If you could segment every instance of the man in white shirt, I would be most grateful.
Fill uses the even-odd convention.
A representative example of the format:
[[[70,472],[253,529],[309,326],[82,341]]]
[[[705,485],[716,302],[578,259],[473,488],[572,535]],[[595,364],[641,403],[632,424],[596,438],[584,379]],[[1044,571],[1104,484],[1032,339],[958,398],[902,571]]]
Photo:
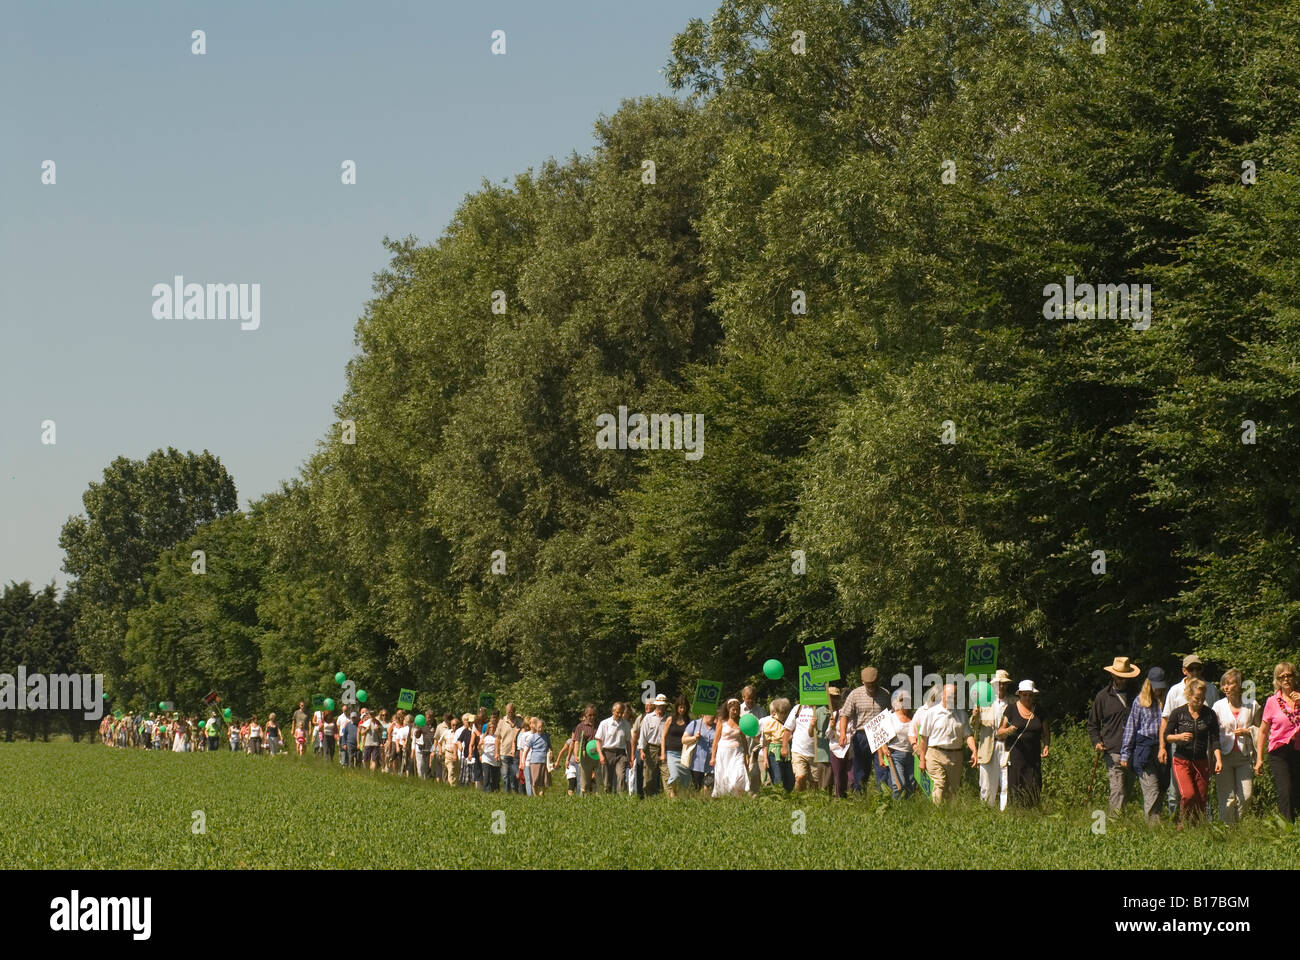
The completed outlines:
[[[785,724],[782,736],[785,749],[791,758],[793,771],[795,776],[795,791],[807,790],[812,780],[816,749],[816,707],[806,704],[800,704],[791,710]]]
[[[954,684],[945,684],[942,699],[927,710],[917,730],[918,755],[923,768],[933,782],[931,797],[936,805],[942,804],[945,794],[955,794],[961,782],[962,741],[971,751],[971,766],[978,766],[976,747],[965,711],[955,709],[956,689]]]
[[[1182,683],[1171,686],[1167,692],[1162,712],[1158,742],[1164,745],[1167,722],[1172,711],[1187,703],[1186,688],[1193,679],[1201,679],[1204,664],[1195,653],[1184,656],[1182,671],[1185,679]],[[1170,776],[1168,792],[1168,806],[1172,817],[1177,812],[1180,799],[1176,777]],[[1204,705],[1212,709],[1220,694],[1214,684],[1206,682]],[[1215,820],[1215,806],[1210,803],[1207,807],[1207,819],[1211,821]]]
[[[1004,810],[1006,805],[1006,770],[1002,763],[1006,748],[1004,743],[996,738],[995,733],[1000,725],[1009,701],[1008,697],[1012,682],[1010,675],[1005,669],[998,669],[992,681],[995,698],[992,704],[986,707],[975,706],[971,714],[972,731],[976,740],[981,798],[991,809]]]
[[[613,703],[611,715],[600,722],[595,737],[600,765],[604,773],[605,793],[627,792],[626,774],[628,762],[628,749],[631,733],[631,726],[624,717],[624,703]]]

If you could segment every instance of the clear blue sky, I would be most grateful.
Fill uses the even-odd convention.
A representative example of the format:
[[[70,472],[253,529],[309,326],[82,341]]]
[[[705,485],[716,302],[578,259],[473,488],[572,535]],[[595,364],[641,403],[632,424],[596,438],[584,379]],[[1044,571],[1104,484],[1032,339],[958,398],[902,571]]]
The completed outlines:
[[[232,472],[243,506],[296,473],[330,424],[372,274],[386,265],[382,236],[436,239],[466,192],[593,146],[592,123],[628,97],[670,93],[662,76],[672,37],[694,16],[710,18],[716,0],[561,2],[178,2],[78,3],[11,0],[4,5],[0,75],[0,317],[4,326],[0,360],[0,581],[65,582],[57,540],[63,521],[82,510],[81,495],[116,455],[141,458],[154,449],[211,450]],[[193,282],[261,283],[261,330],[243,332],[237,321],[153,319],[151,287],[177,274]],[[342,161],[357,162],[357,185],[340,184]],[[57,444],[41,445],[41,421],[56,421]],[[507,33],[506,56],[489,53],[494,29]],[[57,185],[41,185],[41,163],[56,161]],[[206,55],[191,54],[191,31],[206,31]]]

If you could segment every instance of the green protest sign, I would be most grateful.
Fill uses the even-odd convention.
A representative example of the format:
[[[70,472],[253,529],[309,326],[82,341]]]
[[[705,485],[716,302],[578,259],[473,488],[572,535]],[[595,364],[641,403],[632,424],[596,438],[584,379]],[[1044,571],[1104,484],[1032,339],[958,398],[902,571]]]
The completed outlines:
[[[397,702],[397,709],[411,709],[414,705],[416,693],[413,689],[401,688]]]
[[[325,696],[322,694],[312,695],[312,705],[313,709],[318,711],[324,709]]]
[[[801,666],[799,670],[799,703],[810,705],[829,705],[829,699],[826,689],[827,684],[823,682],[816,682],[812,677],[812,672],[809,667]]]
[[[493,693],[480,693],[478,699],[479,707],[489,710],[489,711],[493,709],[495,704],[495,697]]]
[[[813,682],[822,684],[840,679],[841,671],[834,642],[827,640],[805,645],[806,662]]]
[[[716,714],[719,707],[722,688],[722,684],[718,682],[705,680],[699,680],[697,683],[691,708],[691,714],[698,717],[703,714]]]
[[[967,640],[964,673],[983,674],[990,674],[996,672],[997,666],[999,643],[999,637],[982,637]]]

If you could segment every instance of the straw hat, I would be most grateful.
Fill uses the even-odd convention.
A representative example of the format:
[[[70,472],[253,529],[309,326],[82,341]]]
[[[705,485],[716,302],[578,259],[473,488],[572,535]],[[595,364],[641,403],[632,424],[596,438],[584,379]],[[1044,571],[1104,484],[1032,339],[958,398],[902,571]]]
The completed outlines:
[[[1110,673],[1114,676],[1121,678],[1130,679],[1138,676],[1141,672],[1140,668],[1127,657],[1115,657],[1112,665],[1103,668],[1106,672]]]

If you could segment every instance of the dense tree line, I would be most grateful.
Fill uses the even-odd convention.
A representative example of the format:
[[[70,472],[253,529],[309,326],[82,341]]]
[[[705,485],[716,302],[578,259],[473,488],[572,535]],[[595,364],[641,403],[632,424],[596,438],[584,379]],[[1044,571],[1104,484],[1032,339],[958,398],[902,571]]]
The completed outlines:
[[[335,428],[296,478],[239,513],[233,484],[214,457],[168,453],[112,464],[63,533],[77,638],[119,702],[195,698],[214,688],[243,709],[265,709],[329,690],[339,668],[385,703],[407,686],[441,709],[490,690],[546,717],[637,693],[645,679],[673,692],[704,676],[737,688],[770,656],[801,663],[803,642],[834,638],[849,668],[957,670],[964,637],[1000,635],[1005,666],[1036,680],[1054,714],[1078,715],[1103,678],[1097,668],[1121,652],[1148,666],[1190,650],[1256,678],[1297,644],[1300,586],[1295,450],[1300,449],[1300,75],[1300,9],[1284,0],[1010,3],[991,0],[726,0],[710,22],[692,21],[676,39],[667,75],[684,97],[633,100],[597,123],[598,148],[469,195],[437,242],[395,241],[362,317]],[[595,418],[619,409],[703,414],[705,454],[598,449]],[[1149,328],[1102,313],[1045,318],[1046,285],[1151,284]]]

